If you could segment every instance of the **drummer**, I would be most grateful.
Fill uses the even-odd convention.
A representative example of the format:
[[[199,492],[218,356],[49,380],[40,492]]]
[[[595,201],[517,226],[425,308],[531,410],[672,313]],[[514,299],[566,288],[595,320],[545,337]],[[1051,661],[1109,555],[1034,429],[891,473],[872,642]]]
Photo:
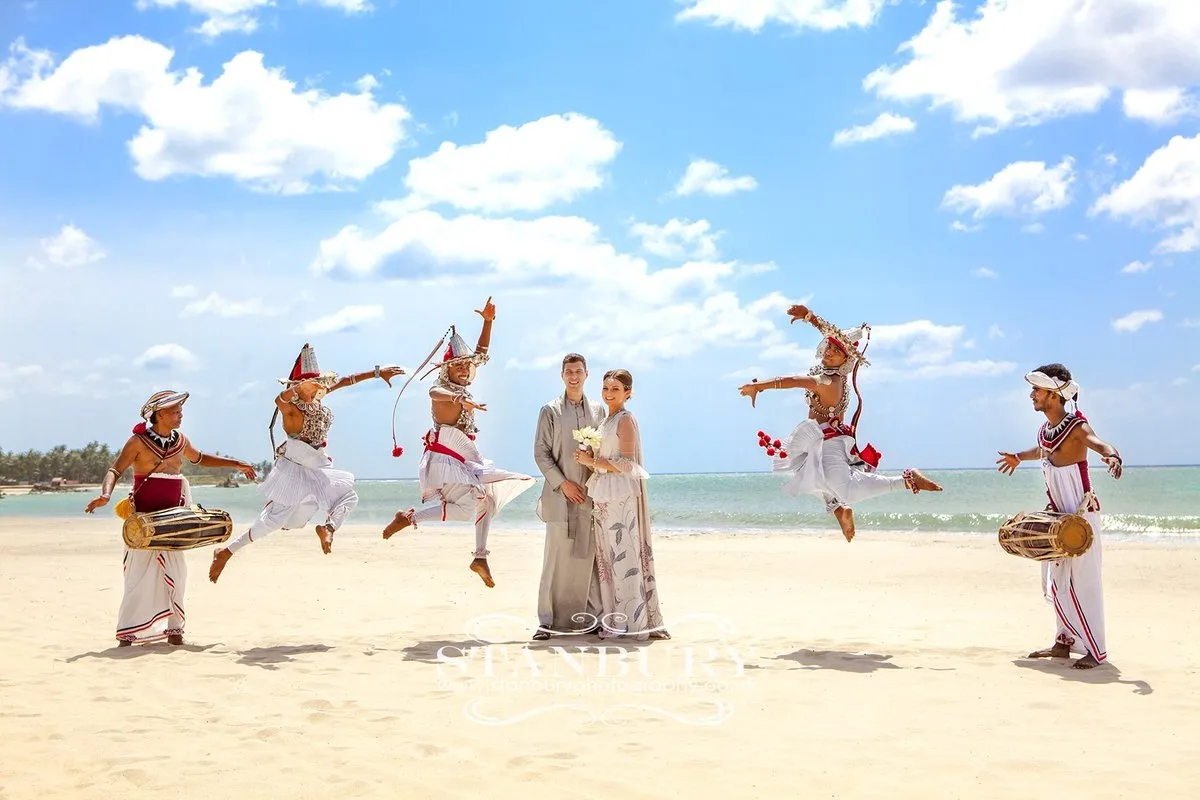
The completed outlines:
[[[1069,658],[1072,651],[1082,655],[1072,666],[1076,669],[1091,669],[1107,661],[1101,570],[1100,504],[1093,492],[1088,470],[1088,449],[1097,452],[1115,480],[1122,475],[1122,460],[1116,448],[1100,439],[1078,408],[1079,387],[1066,367],[1057,363],[1039,367],[1024,378],[1033,387],[1030,394],[1034,410],[1043,413],[1046,419],[1039,431],[1037,445],[1021,452],[1000,452],[999,471],[1011,476],[1022,461],[1040,460],[1051,512],[1080,513],[1092,527],[1094,540],[1087,552],[1080,556],[1042,563],[1042,586],[1046,600],[1055,610],[1057,629],[1052,647],[1030,653],[1029,658]],[[1074,401],[1074,411],[1068,411],[1065,404]]]
[[[184,457],[197,466],[239,469],[250,481],[257,477],[254,468],[247,462],[201,453],[179,430],[188,393],[165,390],[153,394],[141,408],[142,423],[136,425],[113,465],[105,474],[100,495],[87,504],[86,512],[91,513],[108,503],[117,482],[128,468],[133,467],[132,512],[145,513],[191,504],[189,483],[180,473]],[[166,640],[173,645],[182,645],[185,620],[186,563],[182,552],[127,549],[124,554],[124,592],[119,612],[116,637],[120,647]]]

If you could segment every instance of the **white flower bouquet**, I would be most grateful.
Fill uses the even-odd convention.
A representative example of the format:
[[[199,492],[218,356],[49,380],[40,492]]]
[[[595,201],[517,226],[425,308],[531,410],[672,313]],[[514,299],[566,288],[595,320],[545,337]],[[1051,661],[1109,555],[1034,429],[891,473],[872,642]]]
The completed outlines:
[[[599,430],[591,426],[587,426],[573,431],[573,437],[579,444],[579,449],[584,450],[591,448],[594,451],[598,450],[603,438]]]

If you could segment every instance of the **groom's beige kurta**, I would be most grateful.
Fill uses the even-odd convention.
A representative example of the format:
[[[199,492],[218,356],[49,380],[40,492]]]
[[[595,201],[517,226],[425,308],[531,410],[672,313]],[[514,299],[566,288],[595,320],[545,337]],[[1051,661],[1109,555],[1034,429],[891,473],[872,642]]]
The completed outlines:
[[[595,569],[595,543],[592,531],[592,504],[590,498],[582,504],[570,503],[561,492],[563,480],[575,481],[586,492],[585,484],[592,473],[573,459],[579,443],[572,436],[576,429],[589,426],[598,428],[605,418],[606,410],[591,403],[585,396],[580,403],[573,403],[563,394],[541,408],[534,443],[534,460],[546,479],[538,505],[538,515],[546,524],[544,560],[538,600],[539,624],[560,631],[591,628],[595,620],[572,620],[573,615],[583,613],[598,615],[600,610],[598,579]]]

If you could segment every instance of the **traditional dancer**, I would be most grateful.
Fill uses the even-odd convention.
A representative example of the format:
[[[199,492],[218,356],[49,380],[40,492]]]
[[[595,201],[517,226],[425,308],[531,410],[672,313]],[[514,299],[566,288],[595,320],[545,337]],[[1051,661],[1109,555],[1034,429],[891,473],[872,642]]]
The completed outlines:
[[[861,398],[854,418],[848,426],[844,421],[849,401],[848,382],[860,365],[869,365],[858,345],[861,335],[870,329],[865,325],[843,332],[802,305],[793,305],[788,311],[792,323],[807,320],[824,335],[816,353],[820,363],[802,377],[781,377],[761,382],[756,380],[739,388],[740,394],[750,397],[753,406],[759,392],[768,389],[805,388],[810,411],[807,419],[798,425],[785,441],[772,440],[760,431],[760,443],[768,448],[768,455],[777,457],[773,465],[774,472],[791,472],[793,476],[784,486],[784,492],[792,496],[808,493],[823,499],[827,513],[834,515],[848,543],[855,537],[852,504],[900,489],[909,489],[915,494],[921,491],[943,491],[941,487],[914,468],[905,469],[901,478],[877,474],[879,455],[870,444],[860,452],[855,441],[858,418],[861,412]]]
[[[305,343],[288,379],[279,379],[287,388],[274,400],[288,438],[276,449],[274,466],[258,490],[268,501],[256,521],[226,547],[215,550],[209,572],[210,581],[216,582],[231,557],[245,546],[277,530],[303,528],[318,512],[325,515],[324,521],[315,528],[323,553],[330,554],[334,533],[358,504],[353,473],[331,467],[333,459],[326,454],[327,435],[333,420],[333,412],[321,404],[327,393],[373,378],[381,378],[390,385],[391,378],[405,373],[400,367],[375,367],[373,371],[353,374],[339,379],[334,372],[320,372],[313,348]],[[271,427],[273,437],[274,416]]]
[[[549,639],[554,632],[588,632],[594,628],[602,609],[600,598],[592,520],[593,505],[586,488],[591,472],[573,457],[578,448],[573,432],[586,428],[597,428],[605,418],[605,408],[589,400],[584,391],[588,374],[586,360],[581,354],[571,353],[563,358],[561,376],[566,391],[540,409],[534,442],[534,460],[545,478],[538,504],[538,516],[546,523],[546,536],[538,602],[539,627],[532,637],[535,641]]]
[[[419,510],[397,511],[393,520],[382,531],[385,540],[404,528],[425,522],[474,519],[475,523],[475,548],[470,569],[479,575],[487,587],[495,586],[487,560],[487,542],[491,521],[502,508],[534,484],[531,476],[500,469],[481,455],[474,442],[478,433],[473,412],[487,410],[486,405],[475,401],[467,388],[475,378],[477,366],[487,362],[491,331],[495,316],[495,306],[489,297],[482,310],[475,310],[485,320],[474,352],[452,326],[449,344],[440,364],[425,375],[439,370],[439,380],[429,391],[434,426],[424,436],[424,451],[419,467],[421,502],[429,504]]]
[[[86,505],[87,514],[107,504],[118,480],[130,466],[134,469],[131,512],[143,513],[191,505],[190,485],[180,473],[183,457],[200,466],[237,468],[251,481],[257,474],[249,463],[199,452],[178,429],[183,419],[183,405],[190,394],[166,390],[153,394],[142,407],[141,415],[145,422],[138,424],[102,481],[101,494]],[[183,645],[187,569],[183,552],[125,548],[123,561],[124,591],[118,616],[117,639],[121,647],[167,639],[171,645]]]
[[[575,461],[594,471],[586,485],[594,504],[593,516],[602,609],[600,637],[624,636],[640,641],[671,638],[663,626],[651,542],[645,482],[651,475],[644,469],[639,428],[635,416],[624,407],[632,394],[633,378],[627,370],[612,370],[605,374],[601,393],[608,412],[600,431],[602,439],[596,451],[575,450]]]
[[[1017,453],[1000,451],[999,471],[1011,476],[1022,461],[1040,460],[1051,511],[1081,514],[1093,529],[1093,543],[1084,555],[1042,563],[1042,586],[1045,599],[1055,610],[1057,626],[1054,644],[1049,648],[1029,653],[1030,658],[1069,658],[1072,651],[1082,654],[1072,666],[1077,669],[1092,669],[1107,660],[1102,583],[1102,560],[1100,504],[1092,490],[1088,469],[1087,453],[1089,449],[1099,454],[1115,480],[1122,475],[1122,460],[1116,448],[1100,439],[1078,408],[1079,387],[1066,367],[1057,363],[1039,367],[1024,378],[1033,387],[1030,394],[1034,410],[1044,413],[1046,419],[1039,431],[1038,445]],[[1074,401],[1077,407],[1071,413],[1066,410],[1067,401]]]

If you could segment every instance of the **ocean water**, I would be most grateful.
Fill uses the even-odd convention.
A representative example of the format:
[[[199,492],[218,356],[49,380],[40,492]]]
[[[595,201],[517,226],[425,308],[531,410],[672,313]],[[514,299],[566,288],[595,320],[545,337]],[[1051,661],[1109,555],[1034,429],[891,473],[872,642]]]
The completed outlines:
[[[652,525],[656,530],[694,532],[836,530],[838,526],[815,497],[789,498],[780,491],[784,477],[769,473],[655,475],[648,483]],[[1010,477],[991,470],[927,471],[928,475],[946,488],[942,493],[897,492],[860,503],[854,510],[859,532],[873,530],[992,534],[1016,512],[1042,509],[1047,503],[1040,471],[1027,464]],[[1101,466],[1092,465],[1093,484],[1100,499],[1104,533],[1111,537],[1200,539],[1200,467],[1130,467],[1118,482],[1111,479]],[[348,522],[384,525],[398,509],[418,505],[420,491],[416,481],[359,480],[360,504]],[[72,493],[11,496],[0,499],[0,519],[13,516],[70,517],[80,515],[91,494]],[[234,489],[194,487],[194,497],[202,506],[228,510],[238,525],[248,524],[262,507],[263,499],[250,484]],[[497,529],[539,529],[541,525],[534,512],[541,481],[506,507],[493,525]],[[111,515],[111,505],[97,513]],[[114,497],[121,497],[125,489],[119,488]]]

